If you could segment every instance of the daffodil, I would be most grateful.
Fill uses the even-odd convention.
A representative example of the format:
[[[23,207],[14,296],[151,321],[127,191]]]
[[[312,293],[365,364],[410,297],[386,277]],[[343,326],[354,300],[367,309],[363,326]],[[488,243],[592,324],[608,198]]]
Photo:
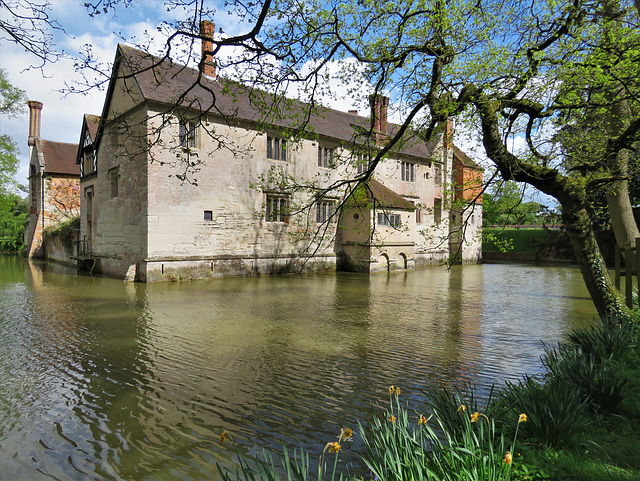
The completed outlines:
[[[518,419],[518,423],[526,422],[527,420],[527,415],[525,413],[521,413],[523,414],[520,414]]]
[[[393,385],[389,386],[388,391],[389,394],[393,394],[395,391],[395,387],[396,386]]]
[[[478,412],[474,412],[474,413],[470,415],[470,421],[471,423],[475,423],[479,418],[480,417],[480,413]]]
[[[228,434],[227,430],[223,431],[220,437],[220,441],[223,445],[224,444],[227,438]]]
[[[324,452],[329,451],[329,453],[336,453],[340,451],[341,445],[337,442],[331,442],[327,443],[323,451]]]
[[[348,428],[342,428],[341,431],[340,439],[348,439],[352,437],[353,433],[352,429]]]
[[[395,391],[395,393],[398,397],[400,395],[401,391],[399,387],[397,387]]]
[[[396,417],[394,415],[390,415],[388,418],[389,421],[393,423],[397,422],[396,421]]]
[[[419,415],[418,420],[418,424],[421,425],[423,424],[427,424],[427,418],[423,415]]]
[[[457,410],[457,412],[465,412],[466,410],[466,406],[462,404],[461,404]]]
[[[503,462],[510,465],[512,464],[512,454],[509,452],[507,452],[504,457]]]

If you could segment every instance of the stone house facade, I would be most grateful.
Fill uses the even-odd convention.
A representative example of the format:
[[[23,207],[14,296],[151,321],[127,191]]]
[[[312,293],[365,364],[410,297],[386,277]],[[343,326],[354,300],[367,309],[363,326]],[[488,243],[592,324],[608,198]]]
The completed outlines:
[[[78,147],[76,144],[56,142],[40,139],[42,102],[29,101],[30,117],[28,142],[29,148],[29,192],[30,206],[24,241],[24,255],[30,257],[45,257],[44,242],[45,230],[50,227],[55,227],[80,215],[80,170],[75,161]],[[60,260],[68,261],[68,257]]]
[[[81,233],[96,271],[142,282],[346,268],[369,272],[437,263],[450,256],[449,234],[454,174],[454,150],[443,141],[451,133],[447,125],[437,140],[428,143],[412,134],[376,168],[373,178],[360,184],[345,184],[342,179],[357,177],[388,135],[398,127],[387,121],[387,97],[371,98],[373,130],[370,117],[319,107],[307,121],[307,134],[295,135],[294,121],[305,106],[286,98],[278,116],[265,113],[267,94],[261,97],[247,87],[215,76],[213,62],[205,57],[203,72],[164,61],[122,44],[117,49],[112,75],[98,129],[81,147],[76,160],[83,165]],[[480,240],[469,235],[463,239],[463,256],[471,248],[479,253]],[[85,122],[81,139],[90,132],[89,124]],[[482,214],[479,201],[474,215]]]

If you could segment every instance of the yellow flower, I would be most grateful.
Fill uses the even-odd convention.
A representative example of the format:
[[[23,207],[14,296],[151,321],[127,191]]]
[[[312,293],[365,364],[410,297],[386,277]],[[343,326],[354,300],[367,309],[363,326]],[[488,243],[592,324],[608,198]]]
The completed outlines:
[[[225,431],[223,431],[220,437],[220,441],[222,444],[225,443],[226,440],[228,435],[228,433],[225,429]]]
[[[398,397],[400,395],[401,391],[399,387],[397,387],[395,391],[395,393]]]
[[[521,413],[523,414],[520,414],[518,419],[518,423],[526,422],[527,420],[527,415],[525,413]]]
[[[390,415],[388,418],[389,421],[393,423],[397,422],[396,421],[396,417],[394,415]]]
[[[504,463],[511,465],[512,463],[512,454],[509,452],[507,452],[504,457],[503,462]]]
[[[480,413],[478,412],[476,412],[470,415],[470,421],[471,423],[475,423],[479,418],[480,417]]]
[[[331,442],[327,443],[323,451],[323,453],[327,451],[328,448],[329,452],[330,453],[336,453],[340,451],[341,445],[337,442]]]
[[[348,428],[342,428],[341,431],[340,439],[348,439],[352,437],[353,433],[352,429]]]
[[[427,422],[427,418],[423,415],[419,415],[418,420],[418,424],[420,425],[425,424],[426,426]]]
[[[395,387],[396,386],[392,385],[388,388],[388,393],[391,394],[393,394],[395,391]]]
[[[465,412],[466,410],[466,406],[462,404],[461,404],[457,410],[457,412]]]

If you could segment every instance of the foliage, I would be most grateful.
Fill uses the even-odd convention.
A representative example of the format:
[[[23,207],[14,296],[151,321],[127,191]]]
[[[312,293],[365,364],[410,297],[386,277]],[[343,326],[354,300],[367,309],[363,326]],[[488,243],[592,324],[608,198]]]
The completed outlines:
[[[0,196],[0,251],[8,251],[15,252],[20,250],[23,244],[24,228],[27,216],[27,207],[26,202],[14,194],[5,194]]]
[[[539,223],[538,215],[545,211],[545,206],[533,201],[524,202],[524,193],[523,188],[513,181],[503,183],[493,184],[489,190],[484,192],[483,199],[483,223],[485,226],[498,225],[512,225],[535,224]]]
[[[51,226],[45,229],[45,237],[48,238],[59,237],[63,246],[69,250],[73,250],[74,243],[77,239],[77,236],[80,229],[80,217],[74,217],[55,226]]]
[[[557,448],[571,442],[575,436],[584,430],[586,422],[588,402],[570,385],[550,379],[546,382],[529,376],[525,376],[522,380],[516,383],[507,382],[504,389],[499,395],[498,402],[506,414],[526,410],[528,421],[522,432],[524,438],[535,440],[544,445]]]
[[[633,342],[635,329],[634,325],[628,322],[619,322],[615,319],[606,319],[594,326],[586,329],[579,329],[571,331],[566,337],[567,341],[573,345],[580,348],[581,352],[588,356],[592,356],[598,359],[620,361],[628,351]]]
[[[509,251],[516,252],[533,253],[537,252],[539,245],[543,244],[549,235],[549,231],[542,229],[515,229],[493,228],[483,228],[483,251],[490,252],[505,252]]]

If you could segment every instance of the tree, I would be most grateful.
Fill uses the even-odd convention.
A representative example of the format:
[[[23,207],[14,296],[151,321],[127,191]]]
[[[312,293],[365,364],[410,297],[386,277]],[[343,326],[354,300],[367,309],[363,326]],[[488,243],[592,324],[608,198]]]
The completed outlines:
[[[26,209],[24,203],[15,193],[17,185],[15,178],[19,163],[17,156],[19,151],[17,145],[8,135],[0,133],[0,250],[16,251],[21,247],[26,217]],[[20,115],[25,109],[25,95],[23,91],[12,86],[8,81],[4,71],[0,68],[0,114],[8,117]]]
[[[246,28],[246,33],[232,36],[219,32],[210,45],[219,67],[248,85],[257,102],[263,102],[266,122],[275,115],[290,117],[290,135],[311,135],[307,121],[310,111],[317,106],[321,93],[334,92],[335,81],[358,78],[362,87],[349,92],[350,97],[363,101],[370,95],[389,94],[394,100],[391,107],[402,120],[402,126],[386,138],[361,175],[341,181],[351,189],[366,181],[385,156],[405,140],[409,130],[428,140],[436,134],[440,125],[451,115],[465,121],[468,129],[477,132],[487,155],[503,179],[524,182],[559,200],[562,217],[591,297],[600,315],[629,315],[608,274],[594,236],[590,214],[589,193],[610,187],[609,204],[628,197],[621,187],[627,176],[624,157],[635,148],[640,130],[637,80],[640,76],[638,22],[638,12],[631,0],[548,0],[544,2],[522,2],[518,0],[416,0],[403,3],[341,0],[300,2],[296,0],[266,0],[261,3],[228,2],[227,7]],[[587,118],[604,110],[615,123],[590,143],[598,153],[593,159],[568,158],[555,135],[559,126],[572,122],[567,115]],[[166,6],[190,13],[160,28],[168,32],[163,61],[168,61],[181,43],[187,46],[207,38],[199,32],[200,20],[212,18],[214,11],[202,0],[166,0]],[[292,111],[284,95],[295,87],[307,104],[306,111]],[[186,47],[180,61],[193,65],[205,62]],[[522,150],[510,149],[508,139],[517,133],[527,141]],[[97,7],[112,9],[131,3],[112,0],[97,3]],[[339,63],[342,69],[337,78],[329,76],[327,65]],[[89,54],[81,65],[85,69],[97,68]],[[185,175],[194,167],[187,158]],[[362,135],[375,135],[372,129]]]
[[[7,135],[0,132],[0,195],[4,195],[13,187],[15,187],[15,175],[17,172],[19,161],[17,157],[19,150],[17,144]],[[25,99],[26,101],[25,93],[21,90],[11,85],[7,79],[5,71],[0,68],[0,116],[13,117],[18,116],[26,110]]]
[[[537,222],[537,215],[542,212],[544,206],[534,201],[530,201],[524,202],[522,188],[512,181],[497,184],[493,184],[492,188],[485,190],[483,197],[483,216],[485,225],[534,224]]]

